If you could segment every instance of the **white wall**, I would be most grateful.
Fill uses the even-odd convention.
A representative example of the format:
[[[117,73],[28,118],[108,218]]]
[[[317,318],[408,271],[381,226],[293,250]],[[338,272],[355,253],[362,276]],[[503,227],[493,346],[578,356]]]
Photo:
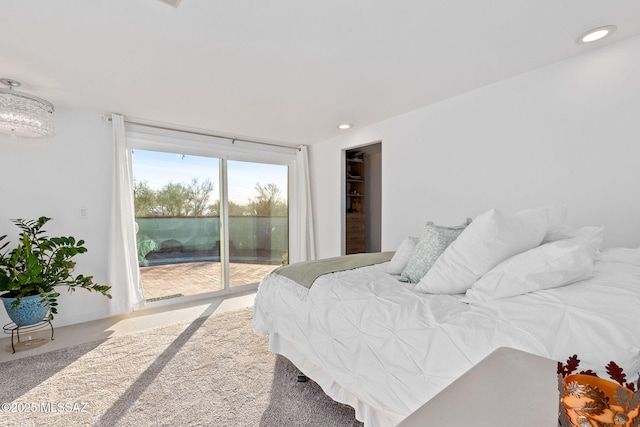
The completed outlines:
[[[605,226],[605,247],[623,246],[640,247],[640,78],[640,37],[634,37],[578,56],[568,60],[523,74],[362,129],[355,129],[344,135],[314,146],[309,150],[319,258],[340,255],[341,211],[341,150],[382,140],[382,250],[394,250],[406,235],[420,235],[424,223],[429,220],[445,225],[455,225],[492,207],[512,211],[544,205],[563,204],[568,208],[567,224],[577,226],[593,224]]]
[[[512,211],[533,206],[562,203],[569,207],[568,222],[574,225],[601,224],[606,226],[605,246],[640,246],[640,199],[637,187],[640,182],[640,79],[640,36],[555,64],[347,134],[310,148],[318,253],[321,258],[341,254],[341,149],[382,141],[382,250],[394,250],[406,235],[419,235],[426,220],[454,225],[493,206]],[[10,218],[32,218],[44,215],[54,218],[46,229],[50,235],[73,235],[87,241],[88,253],[78,257],[77,272],[94,275],[97,282],[107,284],[107,248],[112,170],[111,128],[98,114],[60,109],[56,113],[57,137],[46,140],[19,140],[0,135],[0,234],[18,235]],[[61,293],[59,314],[54,322],[58,326],[109,316],[109,299],[81,290],[73,294]],[[88,208],[88,219],[79,219],[80,207]],[[9,322],[4,310],[0,309],[0,324]]]
[[[13,243],[17,240],[18,228],[9,221],[14,218],[35,218],[47,215],[53,219],[44,228],[49,236],[70,235],[85,240],[88,252],[77,257],[76,273],[92,275],[99,284],[107,284],[107,240],[109,224],[112,170],[111,127],[97,114],[59,109],[55,112],[56,136],[51,139],[19,139],[0,134],[0,235],[7,234]],[[59,313],[54,320],[54,325],[59,326],[109,316],[109,301],[106,297],[80,289],[70,294],[63,288],[59,302]],[[9,323],[5,310],[0,308],[0,324]],[[80,219],[80,207],[86,208],[89,216],[85,219]]]

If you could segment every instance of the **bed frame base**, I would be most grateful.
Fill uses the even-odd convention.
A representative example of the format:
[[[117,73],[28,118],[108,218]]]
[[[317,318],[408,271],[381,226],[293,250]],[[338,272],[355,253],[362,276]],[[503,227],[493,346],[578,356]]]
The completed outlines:
[[[301,372],[299,372],[297,376],[297,382],[307,382],[308,378],[308,377]]]

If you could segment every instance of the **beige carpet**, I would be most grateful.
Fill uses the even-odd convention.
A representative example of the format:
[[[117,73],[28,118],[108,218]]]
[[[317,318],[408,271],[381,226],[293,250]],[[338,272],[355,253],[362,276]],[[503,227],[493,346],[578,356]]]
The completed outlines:
[[[251,309],[244,309],[198,319],[190,324],[167,326],[115,337],[0,364],[0,403],[4,403],[0,417],[0,426],[281,426],[362,426],[355,418],[352,408],[331,401],[313,381],[296,383],[297,370],[285,359],[267,352],[267,339],[253,333],[251,327]]]

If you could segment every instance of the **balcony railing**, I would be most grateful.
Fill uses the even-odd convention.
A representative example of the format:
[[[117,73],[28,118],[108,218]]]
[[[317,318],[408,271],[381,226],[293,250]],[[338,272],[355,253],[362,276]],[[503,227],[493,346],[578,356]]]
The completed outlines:
[[[147,217],[136,218],[137,233],[138,258],[140,265],[157,265],[182,262],[207,261],[220,261],[220,217]],[[233,216],[229,218],[229,262],[277,265],[282,263],[288,256],[288,217]]]

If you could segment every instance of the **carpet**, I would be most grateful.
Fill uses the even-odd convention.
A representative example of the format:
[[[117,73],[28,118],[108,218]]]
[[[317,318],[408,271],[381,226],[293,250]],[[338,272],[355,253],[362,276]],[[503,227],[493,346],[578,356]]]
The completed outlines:
[[[252,333],[250,308],[195,319],[192,323],[159,327],[71,347],[0,364],[0,426],[314,426],[363,426],[355,419],[352,407],[333,402],[312,380],[302,384],[296,381],[298,371],[286,358],[267,352],[267,338]]]

